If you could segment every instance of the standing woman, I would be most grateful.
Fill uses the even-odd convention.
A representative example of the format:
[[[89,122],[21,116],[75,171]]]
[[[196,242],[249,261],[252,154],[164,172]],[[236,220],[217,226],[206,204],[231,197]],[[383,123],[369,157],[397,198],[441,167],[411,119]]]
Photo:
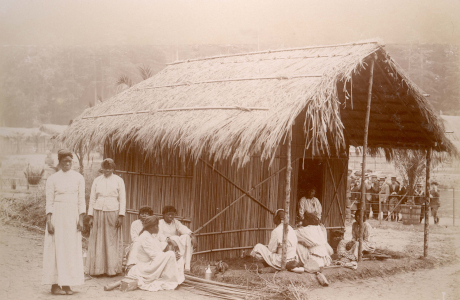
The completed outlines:
[[[95,179],[92,186],[88,212],[90,217],[89,224],[92,228],[91,230],[88,248],[88,254],[85,272],[90,275],[101,275],[105,274],[113,276],[122,272],[123,241],[121,227],[126,208],[126,198],[125,187],[123,179],[113,173],[115,169],[115,164],[112,159],[106,158],[101,164],[103,174]]]
[[[83,218],[86,211],[85,196],[85,182],[83,176],[77,172],[71,170],[73,157],[72,152],[65,150],[58,150],[58,157],[60,170],[49,177],[46,183],[46,225],[43,260],[43,267],[44,273],[43,284],[52,284],[51,293],[59,295],[72,295],[73,291],[69,287],[83,284],[84,280],[81,231],[83,227]]]

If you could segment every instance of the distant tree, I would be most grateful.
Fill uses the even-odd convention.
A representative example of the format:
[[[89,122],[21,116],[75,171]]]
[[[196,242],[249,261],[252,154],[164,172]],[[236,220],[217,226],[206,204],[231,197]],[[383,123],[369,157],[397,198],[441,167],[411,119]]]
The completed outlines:
[[[391,160],[396,169],[401,176],[403,180],[407,185],[406,186],[407,196],[413,196],[415,190],[416,184],[422,180],[422,178],[425,178],[426,172],[426,151],[422,150],[411,150],[395,149],[391,158],[386,158]],[[431,162],[431,167],[432,169],[446,159],[446,155],[433,152]]]
[[[119,76],[116,83],[117,87],[121,88],[121,90],[123,90],[131,87],[134,85],[133,81],[130,77],[125,74]],[[152,68],[146,65],[143,65],[138,67],[138,71],[142,79],[142,80],[146,80],[154,75],[154,72]]]

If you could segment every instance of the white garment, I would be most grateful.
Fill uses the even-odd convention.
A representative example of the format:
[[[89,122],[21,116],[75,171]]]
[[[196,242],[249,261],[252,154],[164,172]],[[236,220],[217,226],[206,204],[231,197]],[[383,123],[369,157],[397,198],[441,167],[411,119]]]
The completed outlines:
[[[169,224],[164,221],[164,219],[160,219],[159,222],[159,231],[163,236],[167,237],[176,236],[180,236],[186,234],[188,235],[193,232],[186,226],[181,223],[180,221],[175,219],[170,223]]]
[[[168,237],[175,241],[179,247],[179,252],[183,259],[183,267],[186,271],[190,271],[190,266],[192,255],[192,250],[191,239],[190,235],[192,232],[188,227],[184,225],[179,221],[174,219],[170,224],[166,223],[163,219],[159,219],[159,232],[160,236]]]
[[[93,210],[112,211],[119,211],[119,215],[125,215],[126,207],[126,197],[125,186],[124,182],[122,178],[114,174],[113,174],[108,177],[101,175],[95,179],[92,185],[88,211],[88,215],[93,215]]]
[[[330,256],[333,254],[333,250],[330,246],[327,241],[327,237],[325,233],[324,227],[319,225],[308,225],[310,226],[301,227],[296,231],[297,237],[299,242],[297,246],[297,254],[301,262],[305,264],[308,259],[312,259],[316,261],[320,267],[329,266],[332,260]]]
[[[311,213],[318,217],[321,221],[322,209],[322,207],[320,201],[315,197],[308,199],[304,197],[303,196],[300,200],[299,207],[299,216],[302,221],[304,218],[304,213],[306,212]]]
[[[270,241],[267,247],[261,244],[257,244],[253,249],[250,255],[259,259],[263,258],[267,264],[278,270],[281,269],[281,256],[282,248],[283,228],[283,224],[279,224],[271,233]],[[294,260],[296,259],[296,249],[298,241],[296,234],[292,227],[288,225],[287,248],[286,257],[287,261]]]
[[[130,269],[128,276],[133,277],[137,279],[139,288],[148,291],[170,290],[174,289],[185,280],[184,273],[179,271],[180,269],[177,264],[174,251],[163,252],[167,245],[165,242],[161,242],[158,235],[144,231],[140,236],[136,243],[140,244],[137,255],[137,264]]]
[[[131,242],[135,242],[139,236],[141,231],[143,230],[143,225],[141,221],[142,220],[136,220],[131,223],[130,232]]]
[[[45,233],[43,260],[43,284],[57,284],[61,286],[74,286],[84,284],[84,276],[82,252],[82,243],[81,232],[76,230],[80,214],[84,214],[86,210],[85,199],[85,182],[82,175],[72,170],[64,172],[62,170],[48,177],[46,184],[46,213],[52,213],[51,220],[55,230],[53,235],[48,233],[48,228],[46,228]]]

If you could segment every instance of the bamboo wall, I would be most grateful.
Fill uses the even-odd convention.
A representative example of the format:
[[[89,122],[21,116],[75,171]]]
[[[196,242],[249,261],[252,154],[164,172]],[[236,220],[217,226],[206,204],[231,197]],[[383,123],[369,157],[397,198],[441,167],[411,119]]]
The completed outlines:
[[[193,168],[190,162],[187,163],[183,157],[176,156],[166,153],[155,159],[146,158],[143,152],[133,147],[127,147],[128,151],[118,151],[106,145],[105,150],[104,157],[109,157],[114,159],[118,170],[115,173],[123,178],[126,186],[127,202],[127,211],[124,221],[123,227],[124,241],[130,241],[129,232],[130,224],[137,219],[138,213],[138,209],[143,206],[150,206],[153,210],[155,215],[161,215],[162,208],[168,205],[172,205],[177,209],[179,218],[188,225],[193,217],[193,201],[191,201],[193,174]]]
[[[285,200],[286,154],[286,145],[280,145],[272,164],[267,161],[261,161],[259,156],[253,156],[244,167],[239,169],[226,160],[211,165],[205,160],[191,161],[186,157],[167,153],[155,158],[147,158],[140,150],[128,145],[125,151],[114,150],[109,144],[105,146],[105,157],[112,157],[117,165],[118,173],[125,181],[127,196],[127,213],[123,226],[124,239],[129,242],[129,225],[137,219],[138,209],[146,205],[153,208],[155,214],[160,215],[163,207],[167,205],[174,205],[178,211],[179,218],[197,234],[198,244],[196,258],[218,260],[223,258],[240,256],[244,250],[247,254],[256,243],[268,244],[271,231],[274,227],[272,212],[279,208],[283,208]],[[324,160],[323,167],[332,169],[324,169],[322,196],[320,200],[323,206],[323,215],[329,210],[328,218],[322,220],[326,226],[343,226],[337,200],[331,202],[333,195],[332,176],[338,185],[342,173],[347,171],[347,160],[329,159],[329,164]],[[305,144],[303,139],[302,122],[296,122],[293,132],[290,217],[290,223],[294,225],[296,213],[298,178]],[[339,201],[344,212],[346,182],[342,180],[338,190]],[[246,195],[241,188],[269,209],[268,210]],[[306,152],[307,159],[319,159]],[[222,213],[212,220],[218,213]]]

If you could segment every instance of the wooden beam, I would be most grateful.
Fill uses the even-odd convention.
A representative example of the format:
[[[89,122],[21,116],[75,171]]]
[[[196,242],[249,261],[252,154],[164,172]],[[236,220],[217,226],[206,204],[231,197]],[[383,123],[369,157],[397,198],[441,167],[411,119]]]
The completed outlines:
[[[364,132],[363,149],[362,177],[362,181],[361,187],[362,189],[360,205],[359,228],[360,228],[359,233],[358,259],[358,263],[362,261],[363,234],[364,232],[363,220],[365,204],[366,199],[365,198],[366,187],[365,186],[365,179],[366,159],[367,151],[368,133],[370,116],[371,106],[372,91],[373,79],[373,74],[374,66],[376,58],[374,53],[374,57],[371,58],[370,74],[369,79],[369,85],[367,106],[367,110],[366,115]]]
[[[426,153],[426,182],[425,201],[424,205],[425,207],[425,211],[424,216],[425,220],[424,229],[424,257],[428,257],[428,249],[429,227],[429,211],[428,213],[429,208],[428,206],[430,199],[430,179],[431,163],[431,159],[432,149],[430,148],[429,147]]]
[[[291,160],[291,154],[292,132],[292,127],[290,127],[288,131],[287,144],[287,160],[286,181],[285,196],[284,211],[283,228],[282,247],[281,266],[281,270],[285,270],[286,268],[287,241],[289,225],[289,212],[290,204],[291,182],[291,175],[292,171]]]

